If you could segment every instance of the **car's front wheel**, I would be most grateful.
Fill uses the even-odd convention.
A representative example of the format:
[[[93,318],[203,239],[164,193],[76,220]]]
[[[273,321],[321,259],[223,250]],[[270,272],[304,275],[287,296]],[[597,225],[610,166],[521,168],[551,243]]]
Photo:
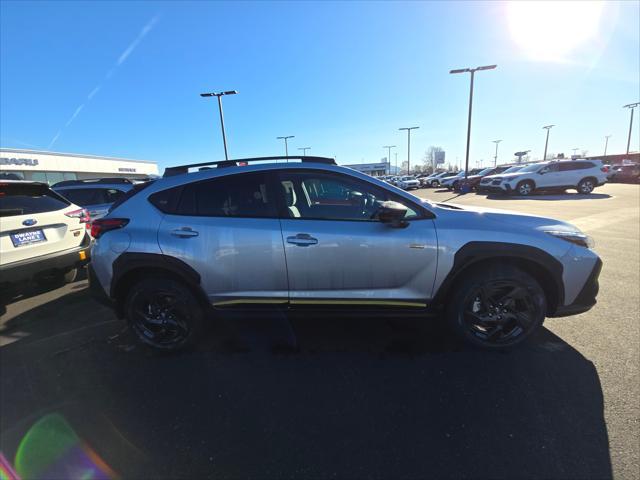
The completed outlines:
[[[535,186],[532,181],[525,181],[519,182],[516,188],[517,193],[521,196],[527,196],[534,192]]]
[[[578,185],[577,188],[578,193],[585,194],[589,194],[593,191],[595,187],[595,183],[593,179],[591,178],[588,178],[581,180]]]
[[[509,265],[497,265],[488,269],[476,270],[464,275],[463,280],[458,282],[447,307],[448,320],[455,333],[470,344],[487,349],[509,348],[521,343],[543,324],[547,306],[545,294],[538,282],[531,276],[519,268]]]
[[[126,318],[131,328],[139,341],[158,350],[165,351],[172,351],[184,349],[194,345],[203,326],[204,316],[203,309],[194,295],[187,287],[173,279],[160,277],[143,279],[133,285],[130,289],[125,301],[124,309]]]

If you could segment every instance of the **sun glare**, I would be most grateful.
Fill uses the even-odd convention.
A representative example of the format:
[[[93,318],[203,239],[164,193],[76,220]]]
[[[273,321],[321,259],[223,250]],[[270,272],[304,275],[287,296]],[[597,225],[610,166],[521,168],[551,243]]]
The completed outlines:
[[[566,61],[574,50],[598,34],[599,23],[603,8],[603,2],[595,1],[514,1],[507,4],[507,20],[512,37],[516,43],[530,59],[548,61]]]

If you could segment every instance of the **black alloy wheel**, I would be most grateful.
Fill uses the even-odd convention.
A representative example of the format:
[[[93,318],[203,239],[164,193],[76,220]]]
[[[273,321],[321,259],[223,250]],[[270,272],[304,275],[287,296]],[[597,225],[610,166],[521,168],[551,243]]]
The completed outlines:
[[[167,351],[179,350],[192,345],[201,326],[203,314],[200,306],[191,292],[182,285],[171,279],[148,279],[140,282],[132,288],[127,298],[125,307],[126,315],[129,324],[139,341],[158,350]]]
[[[537,281],[523,271],[511,266],[507,266],[490,272],[475,272],[458,287],[459,292],[453,300],[455,304],[450,310],[450,318],[457,333],[473,345],[491,349],[511,347],[522,342],[542,324],[546,310],[546,299],[543,291]]]

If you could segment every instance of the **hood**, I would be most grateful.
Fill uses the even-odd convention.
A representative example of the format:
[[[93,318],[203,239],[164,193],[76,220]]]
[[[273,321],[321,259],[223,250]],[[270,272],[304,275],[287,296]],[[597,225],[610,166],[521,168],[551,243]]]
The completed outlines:
[[[551,230],[573,232],[580,232],[580,229],[569,223],[556,219],[500,209],[489,208],[446,203],[436,203],[435,205],[440,209],[448,211],[451,215],[472,215],[477,218],[484,217],[489,221],[493,221],[528,228],[539,230]]]
[[[484,178],[488,178],[490,177],[494,179],[499,179],[497,178],[504,179],[508,179],[515,178],[524,174],[520,172],[512,172],[514,173],[500,174],[492,175]]]

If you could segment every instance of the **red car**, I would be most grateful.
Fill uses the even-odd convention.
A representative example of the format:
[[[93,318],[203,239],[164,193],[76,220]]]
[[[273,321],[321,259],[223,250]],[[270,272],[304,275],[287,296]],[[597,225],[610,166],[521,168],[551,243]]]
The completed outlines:
[[[608,179],[610,182],[623,183],[640,183],[640,164],[632,164],[630,165],[625,165],[617,166],[613,167],[612,172],[608,175]]]

